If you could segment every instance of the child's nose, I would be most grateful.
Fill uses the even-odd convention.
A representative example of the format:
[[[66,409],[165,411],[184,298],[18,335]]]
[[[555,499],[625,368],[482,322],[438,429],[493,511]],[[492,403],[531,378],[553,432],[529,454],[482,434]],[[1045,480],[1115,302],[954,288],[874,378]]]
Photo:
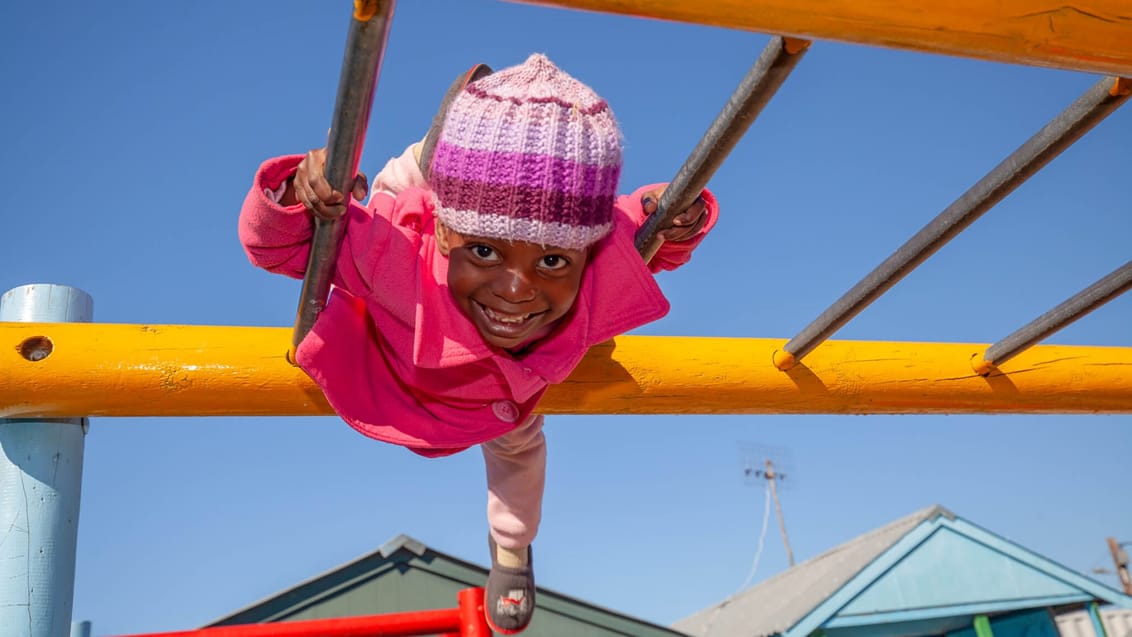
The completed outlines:
[[[496,294],[501,298],[511,303],[520,303],[533,300],[537,293],[537,288],[531,276],[521,269],[509,269],[497,279]]]

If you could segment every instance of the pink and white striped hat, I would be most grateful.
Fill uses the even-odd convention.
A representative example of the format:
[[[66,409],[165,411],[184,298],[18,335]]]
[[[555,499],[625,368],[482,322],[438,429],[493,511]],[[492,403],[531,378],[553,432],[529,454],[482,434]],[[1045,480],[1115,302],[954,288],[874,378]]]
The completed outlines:
[[[621,133],[608,104],[587,86],[559,69],[542,54],[533,54],[521,65],[507,68],[469,84],[451,103],[432,159],[430,181],[439,203],[437,217],[450,229],[463,234],[576,249],[584,248],[603,238],[612,229],[612,211],[622,163]]]

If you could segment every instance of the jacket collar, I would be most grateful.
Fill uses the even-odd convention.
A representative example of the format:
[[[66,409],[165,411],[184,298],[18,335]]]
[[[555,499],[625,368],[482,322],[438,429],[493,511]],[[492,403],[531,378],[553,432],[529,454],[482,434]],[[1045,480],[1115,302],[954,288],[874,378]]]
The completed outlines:
[[[537,374],[551,384],[565,380],[592,346],[662,317],[668,312],[669,305],[633,243],[636,226],[623,211],[615,210],[613,231],[597,245],[585,272],[575,305],[554,330],[517,357],[486,343],[452,298],[447,286],[448,259],[440,254],[436,244],[434,220],[429,213],[421,222],[420,275],[418,281],[413,358],[417,366],[427,368],[446,368],[494,358],[502,365],[516,365]],[[431,197],[426,197],[425,207],[432,208]]]

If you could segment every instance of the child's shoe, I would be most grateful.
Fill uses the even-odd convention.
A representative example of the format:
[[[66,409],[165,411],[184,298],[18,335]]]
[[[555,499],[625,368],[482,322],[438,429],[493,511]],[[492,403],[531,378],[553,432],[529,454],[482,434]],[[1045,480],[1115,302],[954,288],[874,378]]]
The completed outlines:
[[[517,634],[526,628],[532,618],[535,607],[535,586],[533,572],[533,553],[528,546],[527,563],[521,567],[509,567],[500,565],[497,560],[497,545],[489,533],[489,543],[491,558],[491,569],[487,579],[484,610],[487,621],[493,631],[506,635]]]

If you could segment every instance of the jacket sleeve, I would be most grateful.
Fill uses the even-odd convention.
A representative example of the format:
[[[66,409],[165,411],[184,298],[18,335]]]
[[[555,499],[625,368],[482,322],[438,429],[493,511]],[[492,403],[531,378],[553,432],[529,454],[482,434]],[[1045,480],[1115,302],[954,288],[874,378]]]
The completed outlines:
[[[313,229],[312,219],[301,204],[285,207],[277,203],[272,193],[278,190],[281,184],[294,174],[303,155],[290,155],[267,160],[257,170],[253,185],[242,206],[239,219],[239,238],[252,265],[294,278],[302,278],[306,268]]]
[[[662,270],[674,270],[690,261],[693,251],[715,225],[718,219],[719,211],[718,203],[711,192],[705,189],[701,194],[706,206],[707,221],[697,234],[685,241],[673,242],[664,242],[648,264],[650,271],[656,273]],[[641,204],[641,198],[647,191],[662,188],[665,184],[652,184],[640,188],[632,194],[619,197],[617,207],[625,211],[633,220],[638,228],[642,227],[647,217]]]
[[[276,192],[284,181],[293,175],[303,155],[291,155],[267,160],[257,171],[253,185],[244,202],[239,219],[239,238],[251,263],[270,272],[281,274],[294,278],[303,278],[309,259],[310,245],[314,232],[314,224],[310,216],[301,204],[285,207],[276,202]],[[347,224],[332,280],[333,284],[357,296],[369,294],[372,290],[374,273],[379,264],[379,256],[391,252],[392,225],[387,218],[374,214],[375,209],[391,210],[393,199],[384,193],[372,197],[369,208],[351,201],[341,222]],[[402,240],[392,251],[398,258],[407,259],[412,257]]]

